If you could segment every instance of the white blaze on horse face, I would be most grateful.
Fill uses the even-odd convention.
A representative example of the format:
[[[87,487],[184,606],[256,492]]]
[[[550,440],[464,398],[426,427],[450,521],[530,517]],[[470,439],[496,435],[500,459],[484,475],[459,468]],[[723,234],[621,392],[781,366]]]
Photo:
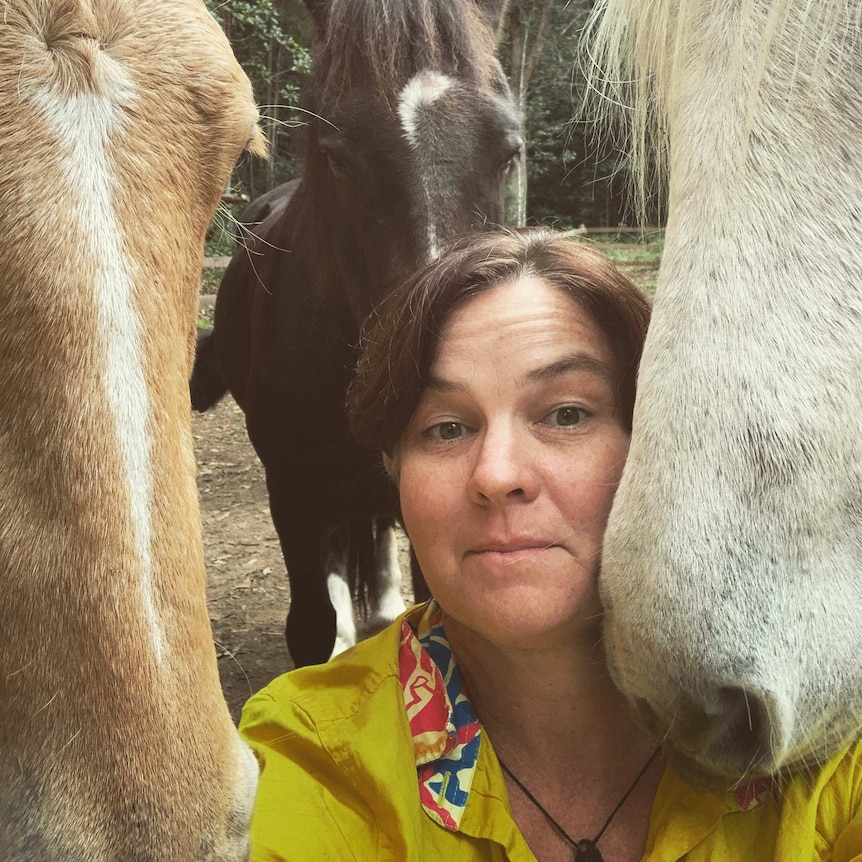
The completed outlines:
[[[68,189],[68,199],[76,202],[74,210],[83,247],[94,265],[93,300],[97,306],[98,328],[104,348],[102,378],[105,394],[115,422],[116,438],[124,470],[130,505],[129,515],[141,574],[141,600],[157,663],[162,661],[166,648],[166,639],[153,596],[151,544],[152,452],[150,399],[142,362],[141,323],[134,302],[134,279],[122,229],[114,206],[108,150],[112,136],[123,130],[124,119],[120,107],[131,105],[136,98],[133,83],[123,68],[103,55],[99,67],[101,74],[95,91],[69,94],[46,88],[36,97],[40,111],[55,136]]]
[[[416,153],[421,154],[422,144],[420,129],[423,111],[443,97],[456,83],[453,78],[431,70],[425,70],[415,75],[407,84],[402,91],[399,98],[398,112],[405,138]],[[428,245],[427,251],[429,261],[439,256],[437,229],[433,219],[432,206],[432,178],[427,171],[422,170],[423,189],[428,215],[427,235]]]
[[[447,92],[455,83],[454,79],[434,71],[426,70],[414,76],[403,89],[400,96],[398,110],[405,136],[413,149],[419,148],[420,141],[418,128],[422,109],[433,104]]]

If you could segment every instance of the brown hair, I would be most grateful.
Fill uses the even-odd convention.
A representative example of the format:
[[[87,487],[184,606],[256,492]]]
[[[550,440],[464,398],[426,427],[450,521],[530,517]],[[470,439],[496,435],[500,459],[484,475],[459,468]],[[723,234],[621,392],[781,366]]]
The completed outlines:
[[[548,229],[533,229],[486,232],[462,239],[440,258],[424,267],[385,300],[364,327],[361,344],[362,352],[347,402],[352,432],[363,443],[393,455],[424,391],[438,351],[441,331],[454,310],[478,293],[526,275],[536,276],[566,292],[589,315],[606,337],[617,361],[618,375],[617,395],[623,423],[630,432],[637,371],[650,314],[650,301],[636,285],[618,271],[606,257],[587,244]]]

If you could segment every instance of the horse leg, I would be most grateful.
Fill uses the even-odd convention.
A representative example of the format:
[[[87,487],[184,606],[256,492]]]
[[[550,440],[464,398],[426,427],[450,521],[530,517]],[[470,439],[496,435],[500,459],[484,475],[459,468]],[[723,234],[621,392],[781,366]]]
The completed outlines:
[[[332,652],[336,637],[336,612],[333,607],[328,588],[322,549],[325,530],[316,525],[302,524],[290,530],[286,539],[282,538],[282,546],[288,571],[290,587],[290,607],[285,626],[286,642],[296,667],[327,662]]]
[[[297,667],[326,662],[331,655],[336,635],[336,616],[327,587],[326,566],[326,530],[322,521],[303,516],[297,501],[302,496],[290,482],[279,481],[279,473],[267,471],[267,484],[272,518],[279,537],[286,565],[290,587],[290,607],[285,626],[285,636],[292,659]]]
[[[327,586],[330,599],[336,613],[336,638],[330,658],[356,644],[357,634],[354,613],[354,608],[344,554],[337,548],[330,548],[327,563]]]
[[[431,598],[431,594],[426,582],[417,558],[411,544],[410,549],[410,560],[411,580],[414,597],[414,601],[418,603],[426,601]]]
[[[398,559],[398,544],[394,521],[387,518],[377,518],[376,523],[376,551],[377,565],[375,575],[377,580],[376,597],[369,622],[369,627],[373,630],[380,630],[395,620],[406,608],[401,594],[402,574]]]

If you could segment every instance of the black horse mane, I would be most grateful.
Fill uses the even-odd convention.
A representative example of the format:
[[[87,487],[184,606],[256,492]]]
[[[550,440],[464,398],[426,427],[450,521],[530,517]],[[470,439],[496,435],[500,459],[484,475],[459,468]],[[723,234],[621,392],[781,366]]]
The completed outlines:
[[[314,67],[316,71],[316,90],[324,96],[334,96],[358,84],[369,84],[382,93],[393,94],[419,70],[427,68],[468,77],[481,83],[489,82],[499,75],[494,61],[495,35],[485,14],[474,0],[333,0],[328,12],[325,32],[319,33]]]

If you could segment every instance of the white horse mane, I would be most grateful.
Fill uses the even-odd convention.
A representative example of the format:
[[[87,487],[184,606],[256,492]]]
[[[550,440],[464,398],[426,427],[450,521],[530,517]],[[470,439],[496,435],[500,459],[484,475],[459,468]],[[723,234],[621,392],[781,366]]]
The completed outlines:
[[[670,116],[680,78],[680,64],[684,61],[690,33],[699,26],[709,4],[699,0],[620,0],[598,0],[590,15],[582,44],[588,85],[585,111],[602,127],[624,129],[620,137],[634,185],[639,214],[643,214],[651,186],[666,179]],[[727,38],[738,41],[739,48],[729,52],[738,63],[747,65],[747,115],[752,119],[760,93],[760,86],[775,50],[788,51],[794,60],[782,64],[794,80],[803,77],[815,84],[820,81],[827,64],[840,66],[849,61],[857,46],[862,23],[862,8],[843,0],[800,3],[793,0],[739,0],[727,3]],[[742,42],[754,32],[757,36],[758,48],[753,56],[744,49]],[[793,25],[796,40],[779,47],[780,35]],[[844,37],[837,52],[833,41],[837,32]],[[740,143],[739,161],[745,158],[745,138]],[[802,50],[801,39],[809,44]]]

